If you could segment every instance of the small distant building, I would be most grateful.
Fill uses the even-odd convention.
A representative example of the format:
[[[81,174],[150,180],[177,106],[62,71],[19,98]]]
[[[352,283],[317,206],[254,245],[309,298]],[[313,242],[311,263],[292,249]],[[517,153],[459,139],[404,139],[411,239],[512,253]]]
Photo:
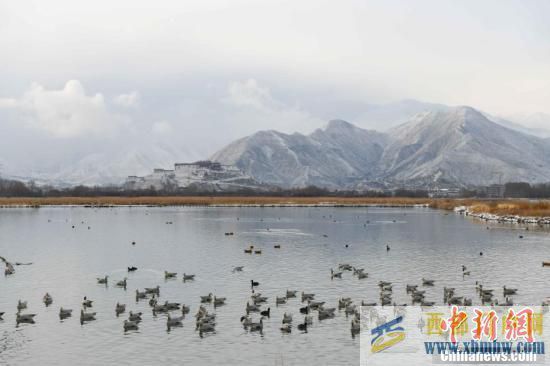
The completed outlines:
[[[493,184],[485,188],[487,189],[486,190],[487,196],[489,198],[503,198],[504,196],[505,190],[505,186],[501,184]]]
[[[429,197],[434,198],[456,198],[461,196],[461,189],[456,187],[442,188],[437,187],[430,189],[428,193]]]

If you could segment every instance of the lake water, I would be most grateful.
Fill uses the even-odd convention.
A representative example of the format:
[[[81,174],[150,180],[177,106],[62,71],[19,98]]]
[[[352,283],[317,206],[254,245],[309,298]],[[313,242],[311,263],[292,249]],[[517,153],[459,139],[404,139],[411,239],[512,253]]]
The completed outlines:
[[[550,268],[541,267],[541,260],[550,260],[550,236],[548,231],[533,227],[528,231],[516,225],[487,224],[465,217],[425,208],[164,208],[122,207],[116,208],[51,207],[36,209],[0,209],[0,255],[14,262],[34,262],[28,266],[17,266],[15,275],[0,278],[0,312],[6,312],[0,324],[0,364],[17,365],[150,365],[157,364],[216,365],[350,365],[359,363],[359,338],[351,336],[349,319],[340,311],[335,318],[314,322],[306,334],[297,330],[295,325],[304,320],[298,309],[303,306],[299,298],[290,299],[286,305],[275,306],[275,296],[284,296],[286,288],[315,293],[317,299],[334,308],[339,297],[352,297],[356,303],[378,301],[378,280],[394,282],[394,300],[399,303],[411,302],[405,291],[405,284],[420,284],[422,277],[436,279],[435,287],[427,288],[427,299],[441,304],[443,286],[457,287],[457,294],[472,297],[476,304],[475,280],[482,281],[485,288],[494,288],[502,301],[502,285],[519,288],[515,301],[524,304],[539,304],[550,292]],[[167,330],[165,315],[153,315],[147,300],[135,302],[135,290],[160,285],[161,300],[180,302],[192,307],[181,328]],[[246,332],[239,321],[250,298],[250,279],[261,282],[257,291],[270,298],[271,319],[265,319],[263,334]],[[216,332],[201,338],[196,330],[193,317],[200,303],[200,296],[208,293],[227,298],[227,305],[215,309],[209,304],[208,310],[217,314]],[[122,325],[127,313],[115,317],[116,302],[127,304],[127,310],[144,312],[139,330],[124,333]],[[337,268],[339,262],[365,268],[370,278],[361,280],[346,271],[341,279],[331,280],[330,269]],[[98,320],[81,325],[78,314],[84,295],[93,300]],[[36,324],[15,324],[17,299],[28,300],[28,312],[36,313]],[[294,315],[292,334],[282,334],[279,329],[284,311]],[[74,317],[59,321],[59,306],[74,309]],[[246,254],[242,250],[251,244],[263,250],[262,255]],[[54,303],[47,308],[41,301],[45,291],[53,296]],[[127,291],[115,287],[113,283],[128,276]],[[164,270],[179,272],[176,280],[164,280]],[[96,277],[110,276],[109,287],[97,284]],[[184,283],[180,277],[184,273],[196,274],[196,280]],[[461,264],[468,266],[472,276],[462,277]],[[245,271],[232,274],[233,267],[243,265]],[[127,266],[138,266],[137,272],[127,273]],[[234,236],[225,236],[224,232],[235,232]]]

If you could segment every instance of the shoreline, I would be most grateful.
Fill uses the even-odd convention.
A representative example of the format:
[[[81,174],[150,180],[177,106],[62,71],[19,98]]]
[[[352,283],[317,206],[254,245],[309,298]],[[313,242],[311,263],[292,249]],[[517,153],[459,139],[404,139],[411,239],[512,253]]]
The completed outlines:
[[[471,216],[486,221],[527,224],[550,224],[550,200],[540,200],[502,199],[493,200],[481,199],[471,199],[384,197],[299,197],[265,196],[142,196],[138,197],[108,196],[99,197],[0,197],[0,208],[6,209],[15,208],[70,207],[104,208],[119,207],[267,207],[354,207],[409,208],[420,207],[452,211],[467,216]]]

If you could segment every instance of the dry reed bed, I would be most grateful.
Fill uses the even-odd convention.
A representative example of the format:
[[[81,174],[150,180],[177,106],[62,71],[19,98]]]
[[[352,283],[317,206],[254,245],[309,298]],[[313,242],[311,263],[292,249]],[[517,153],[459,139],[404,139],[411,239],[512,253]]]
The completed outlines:
[[[370,198],[348,197],[261,197],[239,196],[230,197],[216,196],[176,196],[172,197],[58,197],[36,198],[0,198],[0,206],[32,206],[63,205],[85,205],[96,206],[129,205],[174,206],[198,206],[221,205],[347,205],[351,206],[356,205],[406,206],[419,205],[428,205],[433,201],[429,199],[401,198]]]
[[[106,206],[213,206],[232,205],[236,206],[259,205],[269,206],[274,205],[299,205],[361,206],[369,205],[378,206],[401,206],[428,205],[434,209],[451,210],[458,206],[468,206],[473,213],[488,213],[505,216],[510,215],[541,217],[550,217],[550,200],[533,201],[521,200],[495,200],[406,198],[338,197],[292,197],[216,196],[148,196],[146,197],[57,197],[35,198],[0,198],[0,207],[13,207],[18,206],[35,207],[57,205]]]

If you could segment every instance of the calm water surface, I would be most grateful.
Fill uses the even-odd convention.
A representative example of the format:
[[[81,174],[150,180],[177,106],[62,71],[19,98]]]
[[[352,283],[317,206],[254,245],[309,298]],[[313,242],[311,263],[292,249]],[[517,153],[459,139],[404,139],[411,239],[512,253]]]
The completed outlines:
[[[458,294],[477,299],[474,288],[476,279],[482,281],[487,288],[501,289],[503,285],[520,288],[515,301],[524,304],[538,304],[549,295],[550,268],[541,268],[541,260],[550,260],[550,236],[548,231],[531,228],[528,232],[516,225],[489,225],[456,215],[428,209],[358,208],[82,208],[52,207],[36,209],[0,209],[0,254],[12,261],[33,262],[31,266],[17,266],[15,276],[0,277],[0,311],[7,312],[0,324],[0,364],[17,365],[142,365],[165,364],[206,365],[349,365],[359,363],[359,339],[351,337],[349,321],[342,311],[335,318],[319,322],[317,318],[307,334],[297,331],[296,324],[301,320],[299,299],[290,299],[287,305],[275,307],[275,296],[283,296],[287,288],[314,293],[330,307],[336,306],[338,297],[351,297],[356,301],[378,301],[378,280],[393,281],[394,299],[399,303],[411,301],[404,291],[406,283],[419,284],[422,277],[436,279],[436,286],[427,289],[427,299],[441,303],[443,286],[456,286]],[[167,331],[165,315],[153,316],[147,301],[135,302],[135,290],[161,285],[161,300],[181,302],[192,307],[182,327]],[[263,334],[245,332],[239,321],[249,300],[251,279],[261,282],[258,291],[270,298],[271,318],[265,320]],[[217,313],[216,333],[201,338],[195,330],[193,315],[199,307],[200,296],[210,293],[227,298],[227,305],[209,311]],[[63,321],[58,318],[59,307],[71,308],[78,314],[83,295],[95,301],[93,311],[98,313],[96,321],[80,325],[77,314]],[[116,302],[128,304],[126,309],[145,313],[139,331],[123,332],[122,324],[127,315],[115,316]],[[346,271],[342,280],[331,280],[330,273],[340,262],[366,268],[370,276],[362,281]],[[36,324],[14,325],[17,299],[28,300],[28,312],[36,313]],[[283,312],[293,313],[295,326],[291,335],[279,332]],[[245,255],[243,249],[251,244],[263,249],[263,255]],[[54,298],[53,306],[45,307],[41,298],[47,290]],[[128,291],[115,287],[114,283],[128,276]],[[164,281],[164,270],[178,272],[178,279]],[[109,287],[98,285],[95,278],[110,275]],[[196,274],[196,281],[183,283],[182,272]],[[463,263],[471,270],[471,276],[464,279],[460,271]],[[232,267],[244,265],[243,273],[231,273]],[[140,269],[128,274],[126,268],[133,264]],[[282,249],[274,249],[273,244],[280,244]],[[230,230],[235,236],[224,236]]]

